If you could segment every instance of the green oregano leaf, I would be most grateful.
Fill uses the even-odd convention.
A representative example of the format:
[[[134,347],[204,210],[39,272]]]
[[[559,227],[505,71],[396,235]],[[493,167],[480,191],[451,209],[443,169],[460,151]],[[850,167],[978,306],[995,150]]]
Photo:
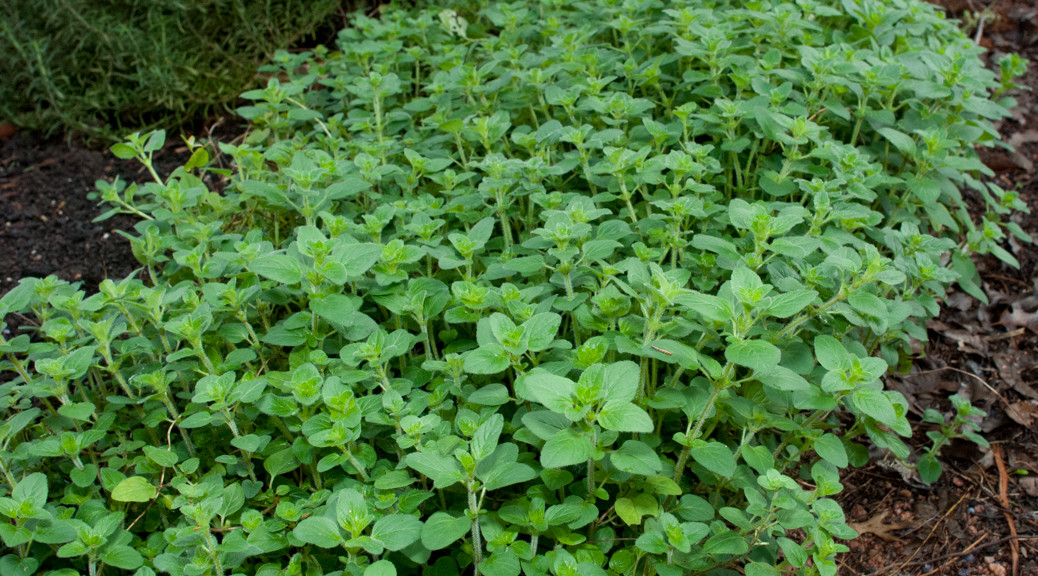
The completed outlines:
[[[541,464],[546,468],[560,468],[573,465],[587,461],[593,455],[594,447],[590,437],[572,428],[566,428],[557,432],[545,442],[540,455]]]

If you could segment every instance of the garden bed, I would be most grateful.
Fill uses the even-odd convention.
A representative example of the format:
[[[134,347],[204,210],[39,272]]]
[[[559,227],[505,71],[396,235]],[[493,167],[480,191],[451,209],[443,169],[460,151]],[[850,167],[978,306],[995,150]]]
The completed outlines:
[[[912,474],[881,458],[862,468],[851,469],[842,479],[845,489],[839,497],[851,525],[864,535],[848,543],[852,551],[841,558],[842,573],[883,575],[908,574],[987,575],[1034,574],[1038,569],[1038,437],[1034,423],[1038,416],[1038,252],[1036,246],[1011,242],[1007,247],[1022,264],[1017,270],[991,257],[979,260],[978,269],[990,302],[984,305],[959,292],[950,293],[940,317],[929,322],[929,342],[925,356],[909,374],[888,379],[888,386],[902,392],[910,402],[913,424],[927,408],[948,409],[948,396],[959,392],[988,413],[981,425],[993,449],[955,443],[942,453],[946,472],[935,485],[925,486]],[[82,281],[91,292],[103,278],[123,278],[138,267],[126,241],[115,230],[132,226],[134,220],[121,216],[95,224],[92,219],[101,212],[87,196],[97,178],[142,182],[150,175],[137,163],[61,140],[41,140],[22,133],[0,142],[0,295],[24,277],[54,274],[69,281]],[[1004,140],[1019,144],[1017,154],[986,152],[983,157],[1005,190],[1018,189],[1027,206],[1038,207],[1038,178],[1031,162],[1038,163],[1038,70],[1033,62],[1038,59],[1036,18],[1025,2],[1002,2],[979,39],[995,51],[1018,52],[1033,61],[1024,82],[1034,91],[1017,91],[1017,111],[999,127]],[[160,175],[187,161],[189,150],[173,137],[155,157]],[[1013,216],[1024,230],[1038,238],[1038,214]],[[925,448],[925,425],[916,426],[915,447]],[[234,130],[224,129],[221,138],[231,140]],[[960,11],[964,6],[948,1],[949,7]],[[985,1],[973,1],[979,10]]]

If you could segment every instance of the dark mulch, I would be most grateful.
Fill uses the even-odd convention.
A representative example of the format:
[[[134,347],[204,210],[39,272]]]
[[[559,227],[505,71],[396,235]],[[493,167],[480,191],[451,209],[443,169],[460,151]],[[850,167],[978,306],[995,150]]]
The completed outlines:
[[[133,217],[119,215],[100,222],[93,221],[105,211],[91,195],[96,192],[95,182],[99,179],[143,183],[152,179],[147,171],[138,161],[118,159],[105,149],[59,138],[42,139],[32,134],[17,133],[5,138],[0,131],[0,295],[15,286],[21,278],[54,275],[66,280],[82,282],[85,288],[92,291],[106,278],[121,279],[134,272],[139,266],[132,253],[129,243],[117,230],[131,230],[136,221]],[[189,149],[179,137],[169,134],[165,148],[155,154],[154,160],[158,174],[166,175],[186,162],[190,155]],[[243,129],[230,119],[218,119],[199,130],[196,137],[227,141],[238,135]]]
[[[63,140],[54,139],[41,141],[30,135],[21,134],[0,141],[0,249],[0,292],[6,292],[23,277],[56,275],[71,281],[82,281],[91,288],[107,277],[120,278],[132,272],[136,264],[127,241],[114,232],[118,229],[130,229],[134,222],[132,218],[120,217],[97,223],[91,221],[101,213],[95,201],[88,199],[97,178],[112,179],[118,175],[122,180],[135,181],[145,176],[133,164],[115,159],[111,154],[79,146],[70,146]]]

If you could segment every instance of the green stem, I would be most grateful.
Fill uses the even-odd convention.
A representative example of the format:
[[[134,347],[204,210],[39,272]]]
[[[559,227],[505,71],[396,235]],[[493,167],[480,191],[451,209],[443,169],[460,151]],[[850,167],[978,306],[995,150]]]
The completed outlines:
[[[683,474],[687,461],[689,455],[692,442],[697,439],[708,416],[722,388],[715,385],[707,404],[697,420],[692,430],[686,429],[686,444],[675,467],[674,481],[679,482]],[[691,420],[688,425],[691,427]]]
[[[217,369],[212,363],[204,349],[200,341],[194,344],[195,354],[202,362],[209,374],[217,375]]]
[[[638,220],[634,207],[630,200],[631,194],[627,191],[623,176],[621,174],[619,178],[621,189],[621,194],[626,204],[632,223],[637,224]]]
[[[363,467],[359,462],[353,455],[351,451],[344,447],[343,446],[343,451],[347,457],[349,461],[356,469],[364,481],[366,482],[370,479]]]
[[[219,552],[214,538],[213,538],[208,526],[202,526],[203,535],[207,545],[207,549],[213,562],[217,576],[223,576],[224,570],[221,562],[219,558]]]
[[[508,254],[511,250],[512,242],[512,233],[509,219],[500,201],[498,205],[500,211],[498,212],[503,232],[504,246],[504,252]]]
[[[391,384],[387,374],[383,365],[377,363],[376,367],[376,371],[380,378],[379,386],[383,389],[384,392],[388,392],[391,388]]]
[[[827,417],[832,411],[816,411],[801,424],[798,429],[805,430],[813,429],[815,423],[821,419]],[[779,456],[784,450],[786,446],[788,446],[790,437],[788,435],[773,452],[773,459],[778,461]],[[779,468],[779,472],[784,472],[786,467],[794,461],[790,459],[786,459],[785,463]],[[836,398],[838,403],[842,395]]]
[[[0,472],[3,476],[5,481],[10,487],[13,490],[16,484],[14,478],[12,477],[8,467],[2,456],[0,456]]]
[[[464,146],[459,132],[455,132],[454,134],[456,146],[457,146],[462,165],[462,166],[467,168],[468,164],[465,154],[464,150]]]
[[[474,571],[475,576],[480,576],[480,564],[482,560],[482,546],[479,522],[478,513],[479,510],[475,492],[470,487],[468,494],[469,507],[473,516],[471,532],[472,536]]]
[[[142,155],[138,157],[141,163],[144,164],[147,169],[154,180],[160,185],[164,185],[162,178],[158,175],[153,166],[152,160],[149,153],[149,156],[144,156]],[[150,221],[151,217],[147,217]],[[143,217],[143,214],[138,212],[139,215],[140,213]]]
[[[254,482],[258,482],[256,475],[255,477],[254,469],[250,454],[248,451],[242,450],[242,453],[246,462],[249,478]],[[228,426],[235,438],[241,438],[239,431],[231,413],[228,409],[224,408],[224,412],[227,418]]]
[[[191,457],[195,457],[196,453],[194,446],[190,438],[185,429],[180,426],[180,415],[170,399],[167,392],[163,391],[162,396],[162,400],[165,405],[185,442],[188,452]]]
[[[16,371],[22,378],[25,384],[32,386],[33,381],[24,367],[19,358],[18,358],[12,353],[7,353],[6,355],[13,365]],[[7,346],[8,344],[7,340],[0,336],[0,345]]]
[[[780,331],[774,338],[775,341],[781,341],[794,330],[807,321],[812,318],[819,315],[830,307],[847,298],[848,291],[842,289],[828,301],[819,307],[800,316]]]
[[[381,160],[384,165],[385,162],[385,157],[384,138],[382,122],[382,104],[380,95],[376,94],[374,100],[374,109],[377,134]]]
[[[856,141],[860,133],[865,117],[865,106],[869,95],[866,93],[864,98],[860,101],[858,110],[856,112],[857,120],[853,130],[851,138],[849,143],[852,147],[856,145]]]
[[[595,490],[594,483],[594,478],[595,470],[593,458],[588,458],[586,465],[587,467],[587,489],[589,497],[594,494]]]

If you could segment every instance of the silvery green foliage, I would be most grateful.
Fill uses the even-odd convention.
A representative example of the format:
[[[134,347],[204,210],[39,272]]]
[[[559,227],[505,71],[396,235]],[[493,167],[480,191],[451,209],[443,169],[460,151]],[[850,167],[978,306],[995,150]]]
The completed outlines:
[[[105,282],[94,296],[53,278],[25,282],[0,300],[0,314],[31,314],[41,322],[37,338],[4,336],[3,426],[0,536],[8,547],[0,572],[138,570],[138,574],[489,574],[834,574],[842,540],[855,537],[836,501],[840,469],[865,464],[869,441],[906,459],[911,431],[904,397],[881,386],[884,373],[909,361],[911,339],[926,340],[925,324],[952,283],[982,298],[968,254],[987,251],[1014,262],[999,243],[1007,231],[1026,237],[1003,216],[1023,207],[1015,194],[982,182],[973,144],[992,144],[1022,60],[1006,57],[1000,78],[982,67],[977,49],[928,5],[916,1],[762,2],[524,2],[430,12],[386,11],[380,21],[358,16],[333,51],[278,56],[268,88],[245,93],[252,130],[243,142],[221,145],[219,163],[199,146],[187,165],[146,185],[99,184],[112,210],[141,218],[130,240],[143,268],[138,277]],[[940,427],[918,470],[928,482],[941,472],[936,449],[954,437],[976,437],[968,404],[957,400],[952,420],[927,412]],[[131,137],[113,152],[150,164],[165,139],[162,132]],[[970,219],[962,194],[974,195],[988,210],[981,220]],[[199,175],[205,171],[228,176],[222,192],[208,190]]]

